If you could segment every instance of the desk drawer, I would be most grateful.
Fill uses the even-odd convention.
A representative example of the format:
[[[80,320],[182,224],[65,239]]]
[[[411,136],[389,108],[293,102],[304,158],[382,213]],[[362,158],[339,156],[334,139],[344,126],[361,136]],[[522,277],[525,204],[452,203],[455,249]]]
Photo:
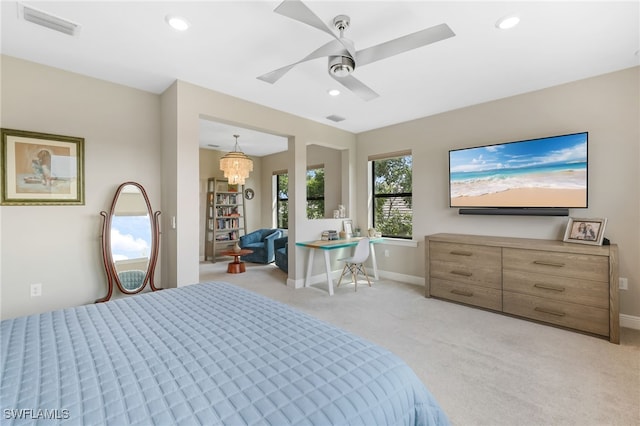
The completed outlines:
[[[532,295],[558,301],[563,301],[578,304],[597,307],[605,309],[609,309],[609,287],[607,282],[601,282],[568,278],[535,273],[531,273],[509,270],[503,270],[503,290]]]
[[[555,301],[549,299],[528,295],[515,293],[508,291],[503,291],[503,311],[507,313],[549,323],[605,336],[609,336],[609,310],[593,307],[587,307],[571,303]]]
[[[431,294],[432,296],[490,309],[500,311],[502,310],[502,295],[501,290],[448,281],[435,278],[431,279]]]
[[[608,258],[604,256],[588,255],[571,253],[505,248],[503,251],[503,268],[506,269],[537,273],[597,281],[608,282],[609,278],[609,271]]]

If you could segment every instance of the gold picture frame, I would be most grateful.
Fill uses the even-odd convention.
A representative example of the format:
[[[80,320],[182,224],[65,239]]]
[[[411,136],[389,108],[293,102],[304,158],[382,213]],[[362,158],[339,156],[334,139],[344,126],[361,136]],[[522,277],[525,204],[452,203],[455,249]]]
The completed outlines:
[[[58,135],[2,128],[0,129],[2,158],[0,164],[2,179],[0,194],[0,205],[85,205],[84,168],[84,138]]]
[[[581,218],[575,218],[569,217],[563,241],[566,242],[595,245],[602,245],[604,237],[604,233],[607,221],[607,218],[593,218],[589,219]]]

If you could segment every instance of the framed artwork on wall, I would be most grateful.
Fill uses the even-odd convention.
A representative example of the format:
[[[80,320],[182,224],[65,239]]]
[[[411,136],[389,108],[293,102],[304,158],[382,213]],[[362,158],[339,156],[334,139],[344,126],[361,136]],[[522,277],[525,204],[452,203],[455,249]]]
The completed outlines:
[[[5,205],[84,205],[84,138],[49,134],[1,128],[1,139],[2,161],[0,166],[2,173],[2,187],[0,193],[0,204]]]
[[[596,245],[602,245],[607,219],[605,218],[582,219],[569,217],[563,241],[566,242]]]

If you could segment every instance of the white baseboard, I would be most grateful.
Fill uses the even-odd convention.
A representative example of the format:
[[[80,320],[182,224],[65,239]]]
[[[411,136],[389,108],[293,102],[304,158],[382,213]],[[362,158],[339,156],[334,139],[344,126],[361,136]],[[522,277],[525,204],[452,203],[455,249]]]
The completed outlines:
[[[303,288],[304,286],[304,278],[302,279],[295,279],[287,278],[286,284],[288,287],[292,287],[296,289]]]
[[[380,279],[385,279],[423,286],[425,285],[425,279],[422,277],[414,276],[392,272],[379,270],[378,272]],[[312,275],[310,281],[312,286],[313,285],[321,283],[326,283],[326,273],[322,273],[320,274]],[[297,279],[287,279],[287,286],[298,288],[304,287],[305,278]],[[335,270],[331,273],[333,280],[338,280],[342,271],[343,270]]]
[[[620,326],[622,327],[640,330],[640,317],[623,314],[620,314]]]
[[[425,286],[425,278],[423,277],[407,275],[394,272],[386,271],[379,270],[378,272],[380,277],[395,281],[397,281],[411,284]]]
[[[380,278],[412,284],[424,286],[426,280],[422,277],[409,275],[388,271],[379,270],[378,272]],[[622,327],[640,330],[640,317],[623,314],[620,314],[620,326]],[[287,279],[287,286],[293,287],[297,289],[304,287],[304,278],[295,280],[291,279]],[[311,284],[326,283],[326,274],[322,274],[318,274],[311,277]],[[339,278],[341,270],[332,271],[332,276],[334,280]]]

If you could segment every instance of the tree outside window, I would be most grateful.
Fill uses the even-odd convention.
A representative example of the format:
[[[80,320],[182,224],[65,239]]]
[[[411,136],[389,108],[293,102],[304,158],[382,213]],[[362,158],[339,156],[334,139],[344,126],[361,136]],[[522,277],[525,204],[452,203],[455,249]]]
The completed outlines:
[[[324,166],[307,170],[306,185],[307,183],[307,218],[312,219],[323,218],[325,210],[324,205]],[[277,206],[276,210],[277,218],[277,225],[279,228],[288,229],[288,174],[276,174],[276,180]]]
[[[315,219],[324,218],[325,211],[324,188],[324,166],[307,170],[306,182],[307,190],[307,219]]]
[[[276,188],[277,198],[277,204],[276,208],[277,214],[277,224],[278,228],[288,229],[288,174],[280,174],[276,176],[277,180]]]
[[[373,215],[373,226],[386,237],[407,238],[412,238],[412,155],[406,155],[397,157],[372,161]]]

